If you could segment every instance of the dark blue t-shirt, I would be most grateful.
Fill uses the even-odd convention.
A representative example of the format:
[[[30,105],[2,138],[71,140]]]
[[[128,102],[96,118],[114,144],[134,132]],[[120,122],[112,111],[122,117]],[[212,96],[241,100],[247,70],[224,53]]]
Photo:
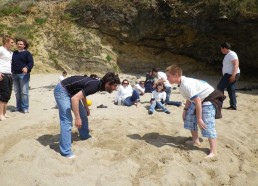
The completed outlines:
[[[71,76],[61,81],[62,86],[65,88],[70,96],[71,97],[76,94],[80,91],[82,91],[85,97],[89,95],[93,94],[104,89],[103,87],[103,83],[99,80],[94,78],[83,76]]]

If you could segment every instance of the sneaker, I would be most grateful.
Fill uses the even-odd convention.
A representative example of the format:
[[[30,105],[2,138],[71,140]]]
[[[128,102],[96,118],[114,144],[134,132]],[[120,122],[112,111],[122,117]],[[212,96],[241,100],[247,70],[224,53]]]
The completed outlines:
[[[167,114],[168,114],[172,113],[169,111],[164,112]]]
[[[148,111],[148,114],[151,115],[154,113],[152,111]]]

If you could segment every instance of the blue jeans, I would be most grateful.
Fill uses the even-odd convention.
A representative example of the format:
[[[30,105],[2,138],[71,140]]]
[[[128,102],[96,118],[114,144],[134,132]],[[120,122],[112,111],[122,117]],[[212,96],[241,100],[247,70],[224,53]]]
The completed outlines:
[[[156,105],[158,109],[159,108],[163,110],[165,112],[169,111],[167,109],[161,102],[153,101],[151,105],[150,106],[149,111],[155,112],[154,111],[154,110],[156,107]]]
[[[226,73],[226,74],[223,75],[223,76],[219,82],[217,86],[217,89],[222,91],[224,95],[224,91],[225,87],[227,89],[230,101],[230,106],[234,108],[237,108],[236,91],[235,92],[236,85],[236,81],[238,81],[238,80],[240,76],[240,73],[236,74],[236,80],[234,82],[230,83],[229,80],[229,79],[231,75]]]
[[[58,106],[60,123],[60,135],[59,142],[60,154],[67,157],[73,155],[72,150],[71,152],[72,134],[71,132],[72,128],[72,122],[73,120],[71,110],[71,99],[66,90],[62,86],[60,83],[55,87],[54,91],[54,95],[56,102]],[[82,122],[82,127],[78,130],[80,135],[80,139],[84,140],[90,138],[88,137],[92,137],[89,134],[88,124],[88,120],[87,113],[82,103],[80,101],[79,104],[79,109],[80,115]]]
[[[22,74],[12,74],[14,87],[14,90],[16,98],[16,109],[20,111],[28,111],[29,107],[29,89],[30,73],[26,74],[20,73]]]
[[[133,91],[132,96],[130,96],[125,99],[123,103],[125,106],[131,106],[135,103],[140,100],[140,97],[138,91],[134,90]]]
[[[165,103],[168,105],[173,105],[179,107],[183,104],[181,103],[183,102],[173,101],[168,100],[170,99],[171,91],[171,87],[165,87],[166,97]]]

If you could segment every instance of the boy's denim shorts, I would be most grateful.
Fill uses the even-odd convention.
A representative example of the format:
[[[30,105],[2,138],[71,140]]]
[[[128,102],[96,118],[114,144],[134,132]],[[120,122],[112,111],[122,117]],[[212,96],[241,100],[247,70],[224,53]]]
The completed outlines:
[[[202,105],[202,118],[204,123],[206,124],[207,128],[202,130],[201,132],[203,137],[212,138],[212,139],[217,138],[217,136],[215,126],[215,107],[211,104],[207,105]],[[188,109],[184,123],[184,128],[192,131],[196,131],[198,130],[197,119],[195,111],[195,104],[193,103],[192,102],[190,106]]]

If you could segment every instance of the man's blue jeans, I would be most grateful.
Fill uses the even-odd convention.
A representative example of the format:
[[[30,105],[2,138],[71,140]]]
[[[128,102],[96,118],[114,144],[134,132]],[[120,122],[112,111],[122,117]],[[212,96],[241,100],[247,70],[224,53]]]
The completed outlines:
[[[165,87],[166,97],[165,103],[168,105],[173,105],[179,107],[182,105],[182,102],[174,101],[170,101],[171,89],[171,87]]]
[[[150,106],[149,111],[155,112],[154,111],[156,107],[162,109],[164,112],[169,111],[167,109],[161,102],[153,101],[151,105]]]
[[[57,105],[58,106],[60,123],[60,131],[59,146],[61,155],[68,157],[74,154],[71,152],[72,134],[71,132],[73,123],[72,125],[73,120],[71,110],[71,99],[66,90],[62,86],[60,83],[55,87],[54,92],[54,94]],[[80,135],[80,139],[83,140],[87,139],[92,136],[89,135],[89,134],[87,113],[82,103],[80,101],[79,103],[79,107],[80,115],[82,122],[82,127],[78,130]]]
[[[16,109],[20,111],[28,111],[29,109],[29,89],[30,73],[26,74],[20,73],[22,74],[12,74],[14,86],[14,90],[16,98]]]
[[[138,92],[139,91],[133,90],[132,96],[126,98],[123,103],[125,106],[131,106],[135,103],[140,100],[140,97]]]
[[[217,86],[217,89],[222,91],[224,95],[224,91],[225,87],[227,89],[230,101],[230,106],[234,108],[237,108],[236,91],[235,92],[236,84],[236,80],[237,82],[240,76],[240,73],[236,74],[236,79],[235,81],[231,83],[230,84],[229,79],[231,75],[232,74],[226,74],[228,73],[224,74],[220,81],[219,82]]]

